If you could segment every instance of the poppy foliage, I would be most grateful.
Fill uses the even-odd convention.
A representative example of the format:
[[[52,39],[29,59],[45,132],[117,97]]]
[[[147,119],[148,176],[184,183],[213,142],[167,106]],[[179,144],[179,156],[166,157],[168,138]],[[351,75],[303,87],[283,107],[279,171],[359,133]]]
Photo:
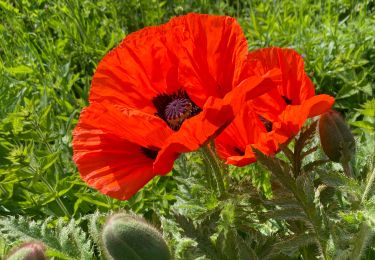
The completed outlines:
[[[249,157],[252,144],[261,147],[261,151],[271,154],[288,134],[297,132],[307,117],[319,114],[320,99],[315,102],[313,86],[305,75],[297,54],[289,50],[276,49],[262,50],[249,54],[246,39],[237,21],[231,17],[197,14],[189,14],[171,19],[168,23],[158,26],[148,27],[128,35],[118,46],[107,54],[99,64],[93,77],[89,98],[90,104],[82,113],[73,134],[74,159],[83,180],[103,193],[118,199],[128,199],[156,175],[163,175],[171,171],[175,159],[182,153],[196,150],[218,136],[217,143],[220,156],[230,164],[233,156]],[[298,107],[307,114],[296,121],[291,120]],[[265,126],[264,122],[271,122],[275,130],[272,136]],[[251,107],[265,105],[276,110],[261,108],[257,111]],[[289,54],[281,57],[277,56],[276,51]],[[332,105],[333,99],[329,97],[327,108]],[[285,103],[284,97],[291,101],[292,106]],[[239,164],[244,165],[253,161],[252,159]],[[268,102],[278,102],[276,107]],[[230,132],[237,128],[242,130],[238,132]],[[300,94],[293,93],[297,88]],[[280,139],[273,140],[275,135]]]
[[[291,138],[298,133],[307,119],[321,114],[329,110],[334,102],[334,98],[328,95],[315,95],[314,85],[305,72],[303,59],[298,53],[291,49],[273,47],[262,49],[249,53],[248,58],[250,74],[255,74],[260,75],[269,69],[276,68],[280,69],[282,74],[282,78],[277,87],[258,97],[247,102],[241,112],[216,140],[216,146],[219,156],[226,161],[226,163],[238,166],[243,166],[256,161],[255,155],[252,148],[255,148],[268,155],[273,155],[280,149],[280,145],[287,143]]]

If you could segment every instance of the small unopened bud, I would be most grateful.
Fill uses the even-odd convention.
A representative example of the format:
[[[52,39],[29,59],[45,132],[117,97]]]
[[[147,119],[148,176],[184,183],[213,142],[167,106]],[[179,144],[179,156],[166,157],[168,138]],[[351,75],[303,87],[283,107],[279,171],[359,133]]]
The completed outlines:
[[[325,153],[332,161],[337,162],[346,163],[350,161],[354,156],[355,152],[355,141],[353,136],[348,126],[345,121],[337,111],[331,110],[320,116],[319,122],[319,131],[321,144],[323,149]]]
[[[41,242],[29,242],[27,243],[21,244],[21,245],[13,249],[10,253],[5,259],[8,260],[46,260],[45,252],[46,248]]]
[[[170,254],[168,246],[160,233],[143,219],[139,217],[123,213],[119,213],[109,217],[102,232],[103,244],[109,257],[115,260],[138,259],[145,259],[166,260],[170,260]]]

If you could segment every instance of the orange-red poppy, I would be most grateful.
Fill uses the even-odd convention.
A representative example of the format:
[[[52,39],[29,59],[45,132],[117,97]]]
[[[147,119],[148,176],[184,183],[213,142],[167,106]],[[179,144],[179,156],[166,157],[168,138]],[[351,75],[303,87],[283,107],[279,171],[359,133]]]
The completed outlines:
[[[112,197],[120,199],[128,199],[155,176],[153,169],[153,163],[165,139],[172,133],[171,129],[165,127],[163,120],[143,112],[131,109],[117,107],[109,103],[103,102],[101,103],[93,103],[82,111],[79,122],[73,132],[73,146],[74,154],[73,158],[76,163],[82,178],[85,181],[91,186]],[[142,127],[142,133],[138,133],[139,127]]]
[[[248,70],[244,70],[248,54],[246,40],[238,23],[232,17],[194,14],[174,18],[164,25],[145,28],[126,37],[120,45],[107,54],[99,64],[93,78],[89,100],[91,104],[83,113],[73,136],[74,159],[84,180],[102,192],[121,199],[127,199],[153,176],[166,174],[172,169],[174,160],[182,153],[195,150],[222,131],[232,120],[243,103],[273,88],[280,75],[279,69],[271,69],[258,74],[247,75]],[[111,158],[110,142],[115,148],[118,157]],[[118,128],[129,133],[120,135]],[[129,158],[137,158],[135,165]],[[96,146],[91,148],[93,138]],[[123,111],[124,115],[120,116],[119,111]]]
[[[245,108],[235,119],[232,123],[216,140],[216,144],[219,155],[229,164],[242,166],[256,161],[252,146],[266,154],[271,155],[278,151],[281,145],[287,142],[290,138],[298,133],[307,119],[321,114],[330,109],[334,102],[334,98],[327,95],[316,95],[313,84],[305,72],[303,59],[298,53],[291,49],[275,48],[262,49],[249,53],[248,58],[248,68],[250,74],[261,75],[265,72],[275,68],[280,68],[282,75],[282,80],[278,86],[265,94],[252,100],[247,103]]]

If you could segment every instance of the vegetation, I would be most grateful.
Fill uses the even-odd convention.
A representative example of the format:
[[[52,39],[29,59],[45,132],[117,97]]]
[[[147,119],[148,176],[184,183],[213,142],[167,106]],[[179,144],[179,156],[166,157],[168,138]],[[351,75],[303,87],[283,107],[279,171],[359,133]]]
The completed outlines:
[[[104,0],[60,0],[56,1],[36,0],[0,0],[0,258],[4,257],[13,247],[29,241],[42,241],[47,247],[47,255],[56,259],[102,259],[100,233],[106,217],[120,210],[139,214],[162,231],[174,259],[375,259],[375,96],[375,0],[354,1],[344,0],[334,1],[300,0],[296,1],[226,0],[173,1],[141,0],[114,1]],[[224,175],[225,191],[220,193],[205,176],[207,164],[200,159],[202,151],[180,156],[171,175],[156,178],[128,201],[114,200],[91,189],[81,180],[72,158],[72,131],[77,122],[80,112],[87,104],[90,82],[96,66],[103,56],[129,33],[149,25],[155,25],[168,21],[171,17],[189,12],[224,14],[238,18],[248,40],[250,49],[271,46],[292,47],[304,56],[307,71],[314,82],[318,93],[330,94],[336,98],[335,109],[341,112],[349,123],[356,141],[356,156],[351,160],[352,176],[346,175],[341,164],[328,161],[319,145],[319,136],[315,133],[316,121],[311,121],[297,137],[275,158],[267,158],[258,152],[258,163],[241,168],[230,167],[232,175]]]

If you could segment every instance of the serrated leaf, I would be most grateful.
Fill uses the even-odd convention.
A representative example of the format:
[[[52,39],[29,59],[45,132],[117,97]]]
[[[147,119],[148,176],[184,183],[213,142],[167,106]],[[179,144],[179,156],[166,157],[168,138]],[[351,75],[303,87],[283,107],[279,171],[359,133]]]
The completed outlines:
[[[349,178],[346,176],[340,173],[336,172],[327,172],[319,174],[319,177],[323,183],[324,183],[328,186],[339,188],[339,189],[343,189],[344,191],[357,193],[357,195],[361,194],[362,193],[362,189],[354,179]]]
[[[316,244],[316,239],[314,235],[310,234],[299,234],[301,235],[294,236],[287,238],[282,241],[277,243],[273,245],[270,253],[268,257],[280,255],[280,253],[293,257],[296,257],[300,248],[306,247],[310,245]]]
[[[35,221],[29,218],[21,217],[16,218],[11,216],[12,217],[4,217],[0,218],[0,235],[9,242],[14,241],[21,241],[38,240],[42,242],[50,249],[52,254],[57,254],[64,259],[73,259],[92,260],[94,254],[91,241],[80,227],[78,221],[73,220],[72,218],[68,224],[63,218],[58,218],[55,223],[52,218],[48,218],[42,221],[41,220]]]
[[[297,207],[295,208],[291,208],[275,210],[270,211],[266,213],[264,213],[264,216],[267,218],[272,218],[278,220],[297,220],[302,221],[308,223],[310,222],[306,215],[301,208]]]
[[[370,131],[374,131],[375,130],[375,126],[374,123],[373,123],[366,121],[357,121],[349,123],[354,126],[362,128]]]

